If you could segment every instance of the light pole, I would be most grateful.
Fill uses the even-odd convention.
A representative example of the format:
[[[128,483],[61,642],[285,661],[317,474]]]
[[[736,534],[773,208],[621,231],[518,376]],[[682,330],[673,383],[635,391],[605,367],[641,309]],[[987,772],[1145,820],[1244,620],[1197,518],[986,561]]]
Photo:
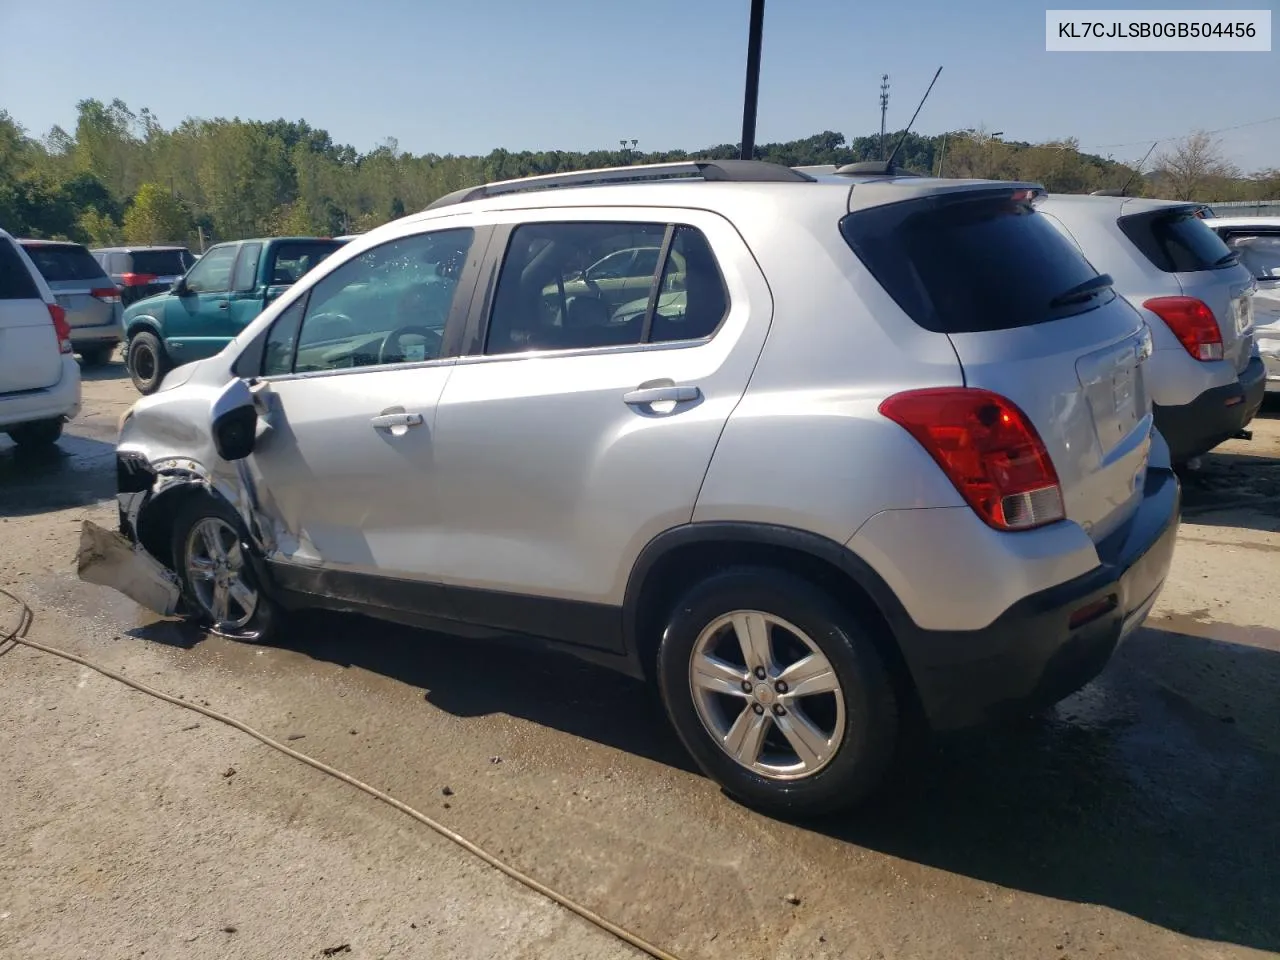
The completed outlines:
[[[742,159],[752,159],[754,155],[763,23],[764,11],[764,0],[751,0],[743,116],[740,155]]]

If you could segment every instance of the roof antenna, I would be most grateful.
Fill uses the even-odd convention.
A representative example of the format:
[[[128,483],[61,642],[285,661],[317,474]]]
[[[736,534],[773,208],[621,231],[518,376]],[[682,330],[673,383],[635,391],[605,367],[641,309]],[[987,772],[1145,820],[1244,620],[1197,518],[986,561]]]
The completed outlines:
[[[1131,172],[1129,177],[1118,191],[1108,190],[1093,191],[1093,195],[1104,196],[1118,196],[1122,197],[1127,196],[1127,190],[1135,177],[1138,176],[1146,161],[1157,146],[1161,141],[1156,139],[1152,145],[1139,163]]]
[[[943,68],[940,66],[937,70],[906,128],[887,159],[882,161],[867,161],[850,164],[839,168],[835,173],[849,175],[856,175],[879,174],[884,175],[893,173],[893,163],[925,101],[932,90]]]

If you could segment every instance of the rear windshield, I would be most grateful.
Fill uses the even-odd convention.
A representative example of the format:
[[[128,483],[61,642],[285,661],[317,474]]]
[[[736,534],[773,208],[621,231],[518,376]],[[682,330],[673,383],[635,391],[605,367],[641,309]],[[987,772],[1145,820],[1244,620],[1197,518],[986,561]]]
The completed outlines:
[[[1010,329],[1059,318],[1093,308],[1115,296],[1108,288],[1055,305],[1055,299],[1097,276],[1097,272],[1055,228],[1027,204],[1010,200],[1007,192],[994,196],[985,193],[979,197],[931,197],[874,207],[848,215],[840,222],[844,239],[899,306],[921,327],[939,333],[963,333]]]
[[[291,242],[278,245],[275,249],[270,282],[274,285],[291,285],[344,244],[336,241],[321,241],[319,242]]]
[[[40,293],[18,251],[10,241],[0,236],[0,300],[40,299]]]
[[[106,278],[102,267],[86,248],[76,245],[64,245],[24,244],[24,248],[47,282],[54,283],[64,281],[97,281]]]
[[[195,261],[191,254],[185,250],[151,250],[147,251],[136,251],[127,255],[129,266],[128,272],[160,276],[179,276],[185,274],[187,270]]]
[[[1154,266],[1165,272],[1192,272],[1229,267],[1239,260],[1215,232],[1197,215],[1196,207],[1181,207],[1121,217],[1118,224],[1125,234]]]

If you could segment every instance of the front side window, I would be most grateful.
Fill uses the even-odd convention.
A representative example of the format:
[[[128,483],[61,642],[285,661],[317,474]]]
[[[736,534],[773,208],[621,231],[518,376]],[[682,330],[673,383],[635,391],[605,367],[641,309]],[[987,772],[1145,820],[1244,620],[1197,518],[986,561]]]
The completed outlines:
[[[446,323],[453,308],[458,280],[473,240],[472,229],[452,229],[406,237],[380,245],[347,262],[319,281],[310,292],[298,336],[293,371],[300,373],[393,363],[407,363],[435,359],[440,355]]]
[[[211,248],[197,263],[186,276],[186,288],[194,293],[222,293],[230,291],[232,271],[238,249],[238,244]]]
[[[525,224],[514,228],[496,288],[485,353],[503,354],[537,350],[587,349],[700,338],[714,331],[727,310],[727,298],[719,270],[705,237],[696,228],[663,224],[585,222]],[[670,247],[665,261],[659,264],[664,247]]]

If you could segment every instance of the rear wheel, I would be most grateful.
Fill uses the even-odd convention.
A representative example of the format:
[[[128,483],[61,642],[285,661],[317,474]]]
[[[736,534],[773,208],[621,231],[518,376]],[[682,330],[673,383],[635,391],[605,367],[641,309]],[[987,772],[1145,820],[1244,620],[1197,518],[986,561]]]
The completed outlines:
[[[197,620],[217,633],[236,639],[255,641],[265,639],[273,632],[279,617],[277,608],[261,589],[249,559],[247,541],[240,518],[222,501],[206,495],[191,500],[180,508],[174,522],[171,554],[186,597]]]
[[[29,449],[38,449],[50,447],[58,441],[63,431],[63,422],[59,420],[45,420],[13,426],[7,430],[9,437],[19,447]]]
[[[134,335],[129,341],[126,358],[127,367],[135,387],[143,394],[151,394],[158,388],[166,373],[171,369],[172,365],[158,337],[149,331],[143,331]]]
[[[105,365],[110,359],[115,349],[114,344],[109,345],[99,345],[81,348],[79,351],[83,366],[88,367],[95,367]]]
[[[677,606],[659,649],[659,682],[666,709],[682,741],[703,771],[744,804],[769,812],[797,815],[817,815],[857,803],[879,787],[893,758],[898,735],[898,708],[891,678],[866,629],[826,593],[802,579],[775,569],[741,568],[720,573],[693,588]]]

